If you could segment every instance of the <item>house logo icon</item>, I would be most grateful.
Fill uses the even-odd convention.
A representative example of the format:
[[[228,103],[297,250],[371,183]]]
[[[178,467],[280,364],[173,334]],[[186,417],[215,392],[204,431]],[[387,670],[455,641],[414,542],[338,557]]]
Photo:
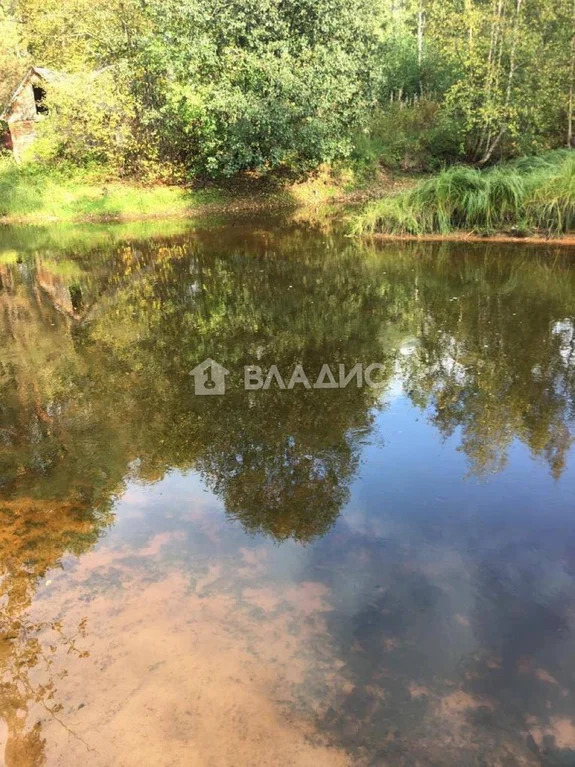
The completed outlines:
[[[195,394],[204,396],[207,395],[221,395],[225,394],[226,384],[225,378],[231,372],[213,360],[209,358],[194,368],[189,374],[194,377]]]

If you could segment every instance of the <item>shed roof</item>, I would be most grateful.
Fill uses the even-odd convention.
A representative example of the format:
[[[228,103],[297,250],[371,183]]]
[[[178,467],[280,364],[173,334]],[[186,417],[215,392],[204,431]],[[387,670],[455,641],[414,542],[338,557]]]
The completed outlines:
[[[28,83],[29,83],[32,77],[36,76],[46,82],[60,82],[68,77],[66,74],[44,67],[31,67],[15,90],[10,100],[0,116],[0,120],[6,120],[10,114],[12,106]]]

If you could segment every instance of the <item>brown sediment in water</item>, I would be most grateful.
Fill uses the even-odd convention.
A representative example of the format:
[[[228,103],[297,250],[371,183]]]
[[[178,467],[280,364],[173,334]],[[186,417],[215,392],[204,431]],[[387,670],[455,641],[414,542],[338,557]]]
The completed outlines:
[[[536,677],[540,680],[547,683],[555,685],[559,684],[557,680],[547,671],[541,668],[537,668],[535,672]]]
[[[575,720],[565,717],[552,717],[548,725],[532,725],[529,730],[536,744],[541,747],[546,736],[553,738],[557,748],[562,749],[575,749]]]
[[[412,698],[422,698],[429,697],[431,693],[427,687],[420,685],[415,682],[411,682],[409,685],[409,693]]]
[[[273,598],[272,589],[249,591],[240,605],[237,596],[213,585],[222,581],[222,568],[215,565],[193,589],[185,575],[172,571],[158,582],[150,582],[144,572],[138,579],[121,561],[122,552],[101,551],[87,555],[72,574],[58,577],[34,610],[37,621],[53,613],[55,603],[60,606],[64,630],[73,635],[76,626],[89,615],[88,635],[77,642],[85,657],[57,651],[52,660],[50,675],[65,667],[66,675],[57,682],[57,700],[63,707],[57,719],[49,717],[40,702],[29,713],[28,728],[41,721],[48,765],[156,765],[160,764],[347,765],[351,763],[344,750],[331,746],[315,728],[312,712],[298,709],[297,693],[309,670],[309,643],[325,629],[321,622],[305,620],[312,612],[322,608],[325,590],[312,583],[292,588],[285,601],[280,592]],[[122,588],[92,597],[86,587],[90,577],[109,574],[119,572]],[[139,553],[147,558],[161,551],[158,536]],[[29,673],[35,685],[47,683],[46,670],[32,669]],[[338,680],[326,663],[325,676],[336,695]],[[329,691],[324,702],[318,701],[318,712],[331,701]],[[266,610],[265,619],[253,611],[253,607]]]
[[[273,571],[274,550],[262,543],[225,552],[222,519],[198,505],[181,513],[194,521],[193,533],[207,535],[213,552],[200,563],[177,558],[188,550],[184,526],[149,533],[134,547],[120,540],[67,560],[65,570],[51,570],[28,612],[27,621],[42,628],[38,634],[42,655],[26,652],[17,676],[28,688],[26,727],[0,732],[8,767],[73,766],[84,763],[86,767],[174,765],[235,765],[339,766],[373,764],[373,754],[364,744],[375,738],[386,764],[440,764],[453,767],[479,756],[494,764],[512,752],[517,765],[537,765],[522,744],[523,733],[488,738],[473,717],[500,716],[496,699],[477,694],[468,679],[456,686],[450,680],[413,674],[394,654],[409,650],[409,640],[388,636],[382,641],[378,669],[369,670],[368,645],[354,652],[367,674],[353,674],[353,655],[341,649],[329,627],[338,597],[329,585],[306,577],[286,580]],[[558,747],[570,739],[569,719],[564,717],[534,719],[525,726],[537,744],[552,734]],[[134,524],[140,500],[137,496],[128,505],[130,523]],[[393,762],[396,742],[403,750],[401,760]]]
[[[462,690],[458,690],[444,697],[441,701],[441,707],[443,712],[448,716],[455,714],[456,715],[466,711],[473,710],[482,707],[486,707],[492,709],[493,705],[491,701],[483,699],[479,699]]]

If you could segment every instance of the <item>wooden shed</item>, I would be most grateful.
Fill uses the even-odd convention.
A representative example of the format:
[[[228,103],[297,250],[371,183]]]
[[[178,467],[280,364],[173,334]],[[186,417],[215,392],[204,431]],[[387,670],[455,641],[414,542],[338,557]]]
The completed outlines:
[[[8,105],[0,117],[4,121],[8,124],[9,135],[4,142],[13,152],[15,160],[20,162],[26,150],[34,142],[37,122],[44,118],[48,111],[45,102],[46,93],[51,83],[58,82],[65,78],[63,74],[50,69],[39,67],[31,67],[13,95]]]

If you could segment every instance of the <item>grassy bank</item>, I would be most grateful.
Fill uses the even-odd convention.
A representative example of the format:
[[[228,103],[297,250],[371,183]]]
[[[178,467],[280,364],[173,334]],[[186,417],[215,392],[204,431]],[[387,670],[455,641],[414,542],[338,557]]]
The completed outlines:
[[[305,210],[332,203],[356,202],[395,192],[414,182],[400,174],[381,174],[367,182],[349,170],[324,167],[304,180],[295,182],[254,175],[238,176],[224,185],[196,190],[176,185],[142,184],[135,180],[119,180],[103,168],[81,169],[68,165],[44,166],[39,164],[17,165],[9,158],[0,158],[0,223],[40,224],[50,222],[96,222],[141,220],[153,218],[187,217],[210,213],[288,208]]]
[[[575,151],[560,150],[537,157],[526,158],[482,171],[466,166],[456,166],[418,182],[412,176],[382,173],[367,185],[347,170],[326,167],[302,181],[289,183],[252,176],[238,177],[224,187],[197,189],[116,179],[102,168],[80,169],[69,166],[48,167],[36,164],[16,166],[10,158],[0,158],[0,223],[18,223],[134,221],[156,218],[187,218],[216,213],[285,209],[318,211],[321,206],[341,209],[341,204],[371,200],[352,220],[353,234],[378,234],[392,236],[462,236],[464,232],[480,236],[508,235],[521,238],[531,235],[559,236],[575,231]]]
[[[409,190],[382,198],[367,205],[364,210],[353,218],[352,229],[354,234],[423,235],[445,235],[465,231],[487,236],[502,233],[519,236],[541,233],[556,236],[575,231],[575,151],[559,150],[537,157],[524,158],[495,168],[483,170],[462,166],[449,168]]]
[[[216,201],[220,195],[214,190],[193,192],[177,186],[156,185],[148,186],[116,180],[101,170],[81,170],[65,166],[48,168],[37,165],[16,166],[11,159],[1,158],[0,163],[0,220],[30,223],[37,223],[53,220],[61,221],[123,219],[175,216],[184,216],[200,205]]]

